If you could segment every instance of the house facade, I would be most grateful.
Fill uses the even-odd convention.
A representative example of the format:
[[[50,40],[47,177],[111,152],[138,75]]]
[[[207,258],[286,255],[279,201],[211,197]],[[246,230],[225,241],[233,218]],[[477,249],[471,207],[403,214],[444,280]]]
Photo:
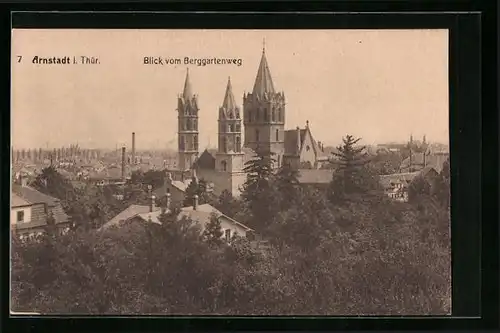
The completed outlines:
[[[19,185],[15,184],[12,189],[11,202],[11,220],[10,224],[12,230],[22,238],[39,235],[45,232],[51,220],[59,232],[64,233],[70,230],[71,224],[70,218],[64,211],[59,200],[38,191],[26,185]]]

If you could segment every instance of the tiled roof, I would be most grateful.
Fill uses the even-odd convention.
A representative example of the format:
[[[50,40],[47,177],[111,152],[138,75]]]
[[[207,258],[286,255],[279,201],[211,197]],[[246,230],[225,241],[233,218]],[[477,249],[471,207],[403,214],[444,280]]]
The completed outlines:
[[[161,224],[160,220],[159,219],[162,213],[161,209],[159,210],[157,210],[150,213],[150,212],[139,214],[135,215],[145,221],[150,221],[157,224]]]
[[[239,118],[239,108],[236,103],[232,90],[231,82],[229,78],[228,81],[224,98],[222,106],[220,109],[222,111],[221,114],[224,118],[232,119]]]
[[[299,169],[299,175],[298,179],[300,183],[305,184],[326,184],[331,182],[333,173],[333,170],[327,169]]]
[[[118,225],[121,221],[124,221],[129,219],[135,216],[146,213],[149,213],[150,207],[145,205],[131,205],[102,226],[102,228],[107,228],[109,227]],[[160,208],[158,207],[153,207],[154,211],[160,210]]]
[[[195,163],[194,162],[195,167],[202,169],[215,169],[215,163],[216,157],[215,159],[215,154],[213,154],[208,150],[206,148],[198,158]]]
[[[60,200],[40,192],[35,189],[28,186],[22,186],[15,184],[12,187],[12,191],[19,196],[28,202],[33,204],[38,203],[45,203],[49,206],[54,206],[58,204]]]
[[[448,159],[449,155],[445,153],[441,154],[431,154],[425,157],[425,162],[426,166],[430,166],[434,168],[438,173],[442,170],[443,163]],[[412,165],[417,166],[423,166],[424,162],[424,158],[423,153],[412,154]],[[410,163],[410,159],[409,157],[402,161],[400,168],[405,169],[409,167]]]
[[[221,217],[229,222],[239,226],[247,231],[253,231],[252,229],[223,214],[215,208],[208,204],[203,204],[198,206],[196,210],[191,207],[185,207],[181,209],[181,211],[177,217],[179,220],[185,217],[190,219],[194,222],[199,223],[203,230],[205,226],[209,221],[213,212],[217,217]],[[155,208],[154,212],[149,212],[149,206],[144,206],[132,205],[103,226],[102,229],[118,225],[124,221],[128,221],[134,218],[138,218],[146,222],[150,221],[154,223],[161,224],[159,218],[162,213],[160,208]]]
[[[64,211],[61,205],[59,204],[58,204],[51,209],[51,212],[55,221],[56,224],[65,223],[69,221],[69,217]]]
[[[252,93],[254,95],[258,96],[262,96],[266,93],[275,93],[275,91],[268,64],[266,59],[265,52],[263,52],[260,64],[258,70]]]
[[[297,129],[292,129],[294,130],[285,130],[284,137],[285,154],[288,155],[298,155],[299,153],[298,143],[297,140],[298,140]],[[300,132],[300,139],[302,142],[303,138],[303,131],[306,131],[301,129]]]
[[[189,75],[189,68],[186,73],[186,75],[183,93],[183,97],[185,100],[189,100],[194,96],[193,93]]]
[[[286,129],[284,139],[285,151],[285,155],[292,155],[296,156],[299,155],[303,147],[307,133],[311,131],[308,127],[304,129],[299,129],[300,141],[300,148],[297,142],[298,138],[299,140],[297,133],[297,129],[287,130]],[[311,148],[320,155],[323,153],[318,149],[317,143],[310,133],[313,147]]]
[[[13,192],[11,199],[11,207],[15,207],[28,206],[32,204],[19,196],[14,193]]]
[[[252,231],[254,230],[237,221],[225,215],[215,208],[209,204],[203,204],[197,206],[196,210],[193,209],[193,206],[187,207],[183,207],[178,217],[180,219],[184,217],[190,218],[192,220],[199,223],[203,228],[206,223],[210,222],[211,216],[213,212],[218,218],[222,217],[229,222],[239,226],[247,231]]]

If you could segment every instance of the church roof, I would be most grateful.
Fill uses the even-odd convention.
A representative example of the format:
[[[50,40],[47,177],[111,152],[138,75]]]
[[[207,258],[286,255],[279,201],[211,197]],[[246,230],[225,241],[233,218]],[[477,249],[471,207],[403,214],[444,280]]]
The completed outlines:
[[[225,117],[230,118],[234,118],[235,114],[233,113],[238,109],[232,90],[232,87],[231,82],[229,77],[224,98],[222,106],[222,108],[225,112]],[[239,115],[239,113],[235,113],[238,115]]]
[[[192,99],[193,95],[192,88],[189,75],[189,68],[186,73],[185,83],[184,86],[183,95],[182,95],[185,100],[189,100]]]
[[[285,154],[288,155],[297,155],[301,152],[297,149],[299,148],[299,144],[297,141],[298,137],[297,133],[297,129],[293,129],[291,130],[285,130],[284,140],[285,150]],[[306,129],[300,129],[300,146],[301,148],[304,141],[304,140],[306,132]]]
[[[265,50],[263,50],[261,61],[258,70],[256,78],[254,85],[252,94],[261,96],[267,93],[275,93],[275,91],[270,72],[265,53]]]
[[[305,139],[308,132],[310,133],[312,141],[312,145],[313,145],[312,149],[316,152],[318,152],[317,145],[316,141],[312,138],[312,134],[308,125],[306,125],[306,128],[302,129],[285,130],[284,142],[285,148],[285,155],[295,155],[295,156],[300,154],[304,145]],[[300,133],[300,139],[297,134],[298,130]],[[297,142],[298,138],[301,142]]]
[[[195,162],[194,165],[196,168],[205,169],[211,169],[211,170],[215,169],[215,159],[216,161],[215,155],[217,151],[215,150],[211,150],[205,149]]]

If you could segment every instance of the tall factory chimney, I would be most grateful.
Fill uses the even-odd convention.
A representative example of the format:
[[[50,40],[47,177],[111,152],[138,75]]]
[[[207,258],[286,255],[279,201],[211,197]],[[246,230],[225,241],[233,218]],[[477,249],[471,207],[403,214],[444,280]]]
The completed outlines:
[[[126,157],[125,159],[126,150],[125,146],[122,147],[121,166],[121,177],[123,181],[125,178],[125,165]]]
[[[135,132],[132,132],[132,145],[131,160],[131,164],[135,164]]]

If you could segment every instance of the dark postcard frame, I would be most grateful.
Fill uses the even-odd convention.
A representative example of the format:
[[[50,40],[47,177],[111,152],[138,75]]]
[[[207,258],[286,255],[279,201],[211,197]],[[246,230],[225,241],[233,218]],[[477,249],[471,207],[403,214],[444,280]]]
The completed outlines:
[[[433,2],[425,12],[408,12],[409,8],[422,11],[423,4],[415,2],[384,4],[371,2],[367,3],[307,4],[280,4],[260,3],[234,4],[225,8],[234,12],[221,12],[224,8],[201,4],[173,4],[169,6],[156,4],[104,4],[72,5],[68,4],[36,5],[19,4],[7,6],[15,13],[2,12],[3,35],[9,39],[9,46],[4,49],[7,58],[3,65],[5,87],[10,87],[10,28],[35,28],[144,28],[191,28],[285,29],[290,28],[325,29],[405,29],[438,28],[449,29],[450,137],[452,184],[452,208],[453,318],[418,317],[393,318],[291,317],[169,317],[165,318],[145,316],[98,319],[94,317],[30,318],[10,318],[8,331],[30,330],[37,331],[103,331],[108,329],[141,331],[190,330],[316,330],[388,328],[407,329],[477,329],[498,327],[498,221],[497,196],[498,172],[497,155],[498,151],[496,93],[496,48],[495,19],[496,1],[474,2]],[[3,161],[9,161],[10,136],[7,127],[10,122],[9,112],[3,111],[1,124],[7,125],[1,135]],[[9,234],[3,232],[4,267],[2,295],[8,296],[8,250]],[[7,163],[1,165],[4,180],[9,179],[9,167]],[[9,93],[5,91],[4,110],[10,110]],[[4,299],[4,316],[9,317],[8,300]],[[64,10],[58,13],[38,13],[26,11],[45,11]],[[331,12],[312,13],[308,7]],[[8,182],[3,181],[5,188],[1,193],[8,193]],[[8,197],[4,195],[2,202],[7,207]],[[191,10],[220,12],[195,13]],[[303,13],[291,13],[290,8]],[[131,14],[128,10],[143,11]],[[151,13],[146,11],[172,11]]]

